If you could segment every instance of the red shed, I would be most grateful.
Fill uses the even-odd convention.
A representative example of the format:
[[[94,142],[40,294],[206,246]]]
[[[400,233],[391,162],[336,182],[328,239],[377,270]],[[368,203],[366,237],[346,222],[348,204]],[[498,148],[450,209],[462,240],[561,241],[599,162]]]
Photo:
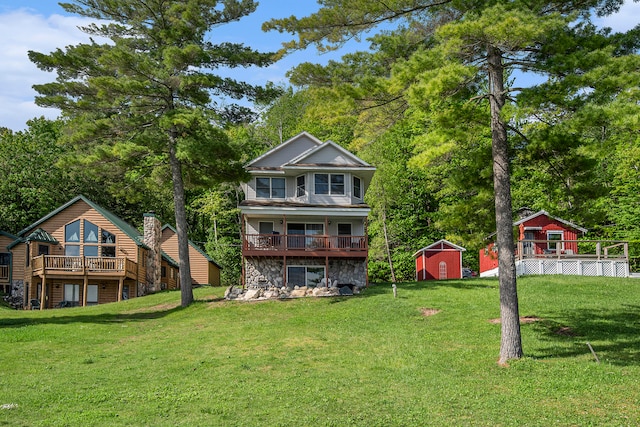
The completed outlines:
[[[446,240],[442,239],[417,251],[414,255],[416,267],[416,281],[433,280],[456,279],[462,278],[462,253],[465,249]]]

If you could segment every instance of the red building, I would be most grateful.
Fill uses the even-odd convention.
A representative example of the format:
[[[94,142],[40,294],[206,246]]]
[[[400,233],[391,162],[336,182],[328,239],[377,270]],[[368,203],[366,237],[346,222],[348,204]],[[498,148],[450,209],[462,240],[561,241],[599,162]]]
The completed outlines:
[[[419,250],[413,254],[416,266],[416,281],[433,280],[456,279],[462,278],[462,253],[465,249],[446,240],[442,239],[434,243]]]
[[[578,254],[578,234],[586,233],[586,229],[560,218],[554,217],[544,210],[535,213],[520,210],[525,213],[520,220],[513,223],[514,227],[518,227],[518,241],[516,249],[516,256],[520,258],[539,255],[567,255],[571,256]],[[479,251],[479,270],[481,276],[490,276],[497,275],[498,261],[496,243],[492,242]]]

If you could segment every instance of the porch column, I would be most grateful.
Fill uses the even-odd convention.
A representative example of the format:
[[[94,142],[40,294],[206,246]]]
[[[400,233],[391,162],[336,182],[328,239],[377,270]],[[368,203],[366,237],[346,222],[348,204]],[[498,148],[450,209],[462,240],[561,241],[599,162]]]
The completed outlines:
[[[87,304],[87,300],[88,284],[88,277],[85,273],[84,277],[83,288],[83,292],[82,305],[84,308]]]
[[[288,288],[287,283],[287,258],[285,254],[283,257],[283,286],[285,286],[285,288]]]
[[[119,302],[122,300],[123,284],[124,279],[122,278],[123,277],[119,278],[118,290],[117,301]]]
[[[41,286],[40,305],[40,310],[44,310],[44,308],[46,304],[46,299],[45,301],[46,295],[46,279],[44,274],[43,274],[41,282]]]

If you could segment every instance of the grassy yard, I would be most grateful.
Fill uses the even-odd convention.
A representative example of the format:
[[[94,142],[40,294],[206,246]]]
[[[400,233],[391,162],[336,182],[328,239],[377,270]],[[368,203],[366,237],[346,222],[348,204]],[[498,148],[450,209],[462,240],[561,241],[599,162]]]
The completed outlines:
[[[566,277],[525,277],[519,281],[520,312],[530,319],[521,326],[526,357],[507,368],[497,366],[500,339],[499,312],[497,280],[484,279],[399,284],[395,300],[390,285],[377,285],[354,297],[241,303],[222,301],[223,288],[196,288],[197,303],[185,309],[179,308],[179,292],[170,292],[108,305],[37,312],[0,310],[0,425],[23,426],[304,426],[414,426],[438,425],[509,426],[634,426],[640,422],[640,280]],[[591,343],[601,363],[597,363],[586,343]]]

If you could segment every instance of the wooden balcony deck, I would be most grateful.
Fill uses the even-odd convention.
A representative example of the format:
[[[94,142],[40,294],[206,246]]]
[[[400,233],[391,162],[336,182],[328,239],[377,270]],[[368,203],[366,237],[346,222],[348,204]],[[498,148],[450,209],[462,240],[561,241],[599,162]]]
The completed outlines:
[[[244,256],[289,256],[312,257],[366,257],[368,253],[368,240],[366,236],[322,235],[295,235],[263,234],[244,235],[242,251]]]
[[[590,240],[519,240],[516,249],[516,260],[544,258],[569,259],[604,260],[620,260],[629,262],[629,253],[628,242],[616,241]]]
[[[137,263],[126,258],[122,257],[86,257],[64,256],[41,255],[32,259],[33,276],[40,276],[44,275],[49,276],[81,276],[85,275],[96,276],[111,276],[115,278],[122,277],[135,279],[137,276]]]

